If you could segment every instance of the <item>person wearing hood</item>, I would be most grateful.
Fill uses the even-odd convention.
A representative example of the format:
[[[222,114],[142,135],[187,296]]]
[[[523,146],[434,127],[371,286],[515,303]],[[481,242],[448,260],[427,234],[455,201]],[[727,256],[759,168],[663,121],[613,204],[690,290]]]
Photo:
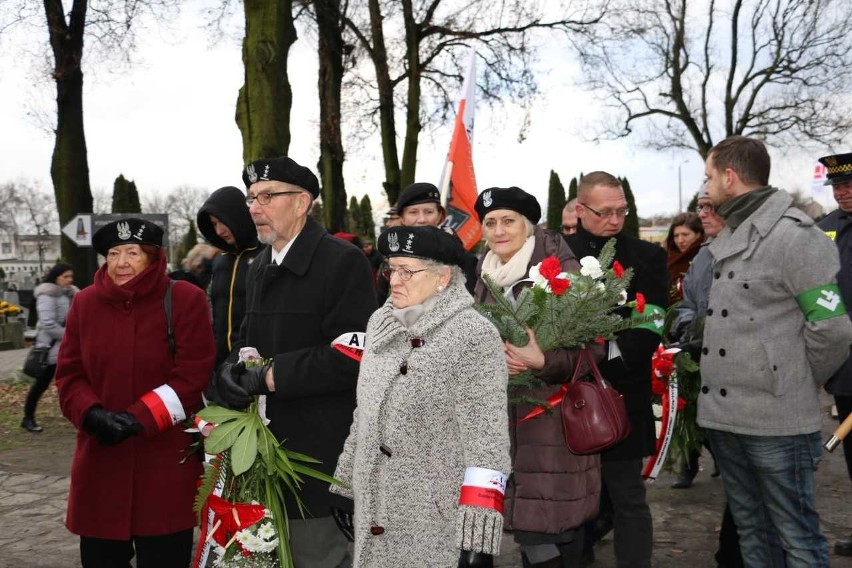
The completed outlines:
[[[245,202],[245,193],[235,187],[227,186],[217,190],[210,195],[197,214],[197,226],[207,241],[223,251],[213,259],[211,283],[209,293],[212,308],[214,332],[217,350],[217,367],[228,355],[239,331],[246,310],[246,277],[248,268],[261,249],[253,221]]]
[[[35,342],[35,347],[50,347],[48,358],[48,365],[29,390],[24,407],[24,416],[20,426],[34,434],[44,430],[35,420],[35,412],[38,401],[50,384],[56,369],[57,356],[65,328],[65,320],[74,294],[79,291],[73,284],[73,266],[63,263],[58,263],[48,271],[41,283],[35,289],[36,308],[39,315],[38,333]]]

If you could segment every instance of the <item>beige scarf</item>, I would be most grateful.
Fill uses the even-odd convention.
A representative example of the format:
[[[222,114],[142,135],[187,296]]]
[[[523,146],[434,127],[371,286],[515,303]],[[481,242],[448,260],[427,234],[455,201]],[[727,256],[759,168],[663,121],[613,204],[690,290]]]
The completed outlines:
[[[497,255],[490,250],[486,254],[483,261],[482,269],[482,273],[489,276],[496,284],[504,288],[512,285],[527,276],[527,268],[532,257],[535,243],[534,235],[527,238],[522,247],[511,257],[507,263],[503,263]]]

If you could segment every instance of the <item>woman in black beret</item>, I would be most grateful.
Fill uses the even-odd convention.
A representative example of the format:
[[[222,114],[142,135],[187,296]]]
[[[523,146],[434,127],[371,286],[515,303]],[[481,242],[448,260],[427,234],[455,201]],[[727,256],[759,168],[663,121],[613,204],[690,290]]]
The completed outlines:
[[[65,333],[58,357],[56,379],[62,412],[78,430],[72,468],[66,525],[71,532],[80,536],[80,551],[83,568],[128,566],[135,554],[137,568],[184,568],[189,565],[196,517],[192,509],[197,480],[202,472],[202,463],[193,457],[181,460],[192,439],[184,430],[183,420],[201,406],[201,395],[213,370],[215,347],[206,294],[188,282],[170,282],[166,274],[166,257],[161,247],[163,230],[148,220],[124,218],[102,227],[93,236],[93,247],[107,259],[95,275],[93,284],[76,295],[67,316]]]
[[[514,541],[520,545],[524,567],[578,566],[582,548],[582,524],[597,514],[600,489],[600,456],[580,456],[572,454],[565,444],[559,412],[545,413],[519,424],[519,420],[532,408],[527,404],[510,405],[509,414],[510,438],[513,444],[513,472],[506,490],[504,527],[513,531]],[[501,188],[486,189],[478,196],[475,209],[482,223],[487,249],[477,268],[478,278],[474,294],[475,300],[481,303],[494,303],[494,299],[481,276],[486,275],[501,288],[506,297],[514,299],[524,287],[530,286],[529,269],[551,255],[558,257],[563,271],[578,271],[580,266],[574,254],[558,233],[536,226],[541,216],[541,209],[535,197],[517,187]],[[570,377],[578,355],[577,350],[553,349],[544,352],[539,348],[533,331],[529,330],[530,342],[522,348],[505,341],[505,359],[510,375],[529,370],[548,386],[536,389],[518,389],[515,395],[535,400],[548,400]]]
[[[332,491],[354,499],[354,567],[444,566],[490,567],[501,545],[503,491],[510,464],[506,401],[507,373],[500,339],[494,327],[474,309],[459,266],[465,252],[458,239],[433,226],[401,227],[387,229],[378,239],[378,249],[388,260],[381,273],[390,281],[391,299],[372,314],[367,327],[367,340],[357,383],[357,410],[335,474],[347,487],[332,486]]]

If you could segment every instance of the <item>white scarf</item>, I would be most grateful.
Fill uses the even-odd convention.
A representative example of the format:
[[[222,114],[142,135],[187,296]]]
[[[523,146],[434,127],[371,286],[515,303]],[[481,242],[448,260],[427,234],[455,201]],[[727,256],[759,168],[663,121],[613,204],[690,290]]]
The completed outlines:
[[[527,268],[532,257],[535,243],[535,235],[528,237],[520,249],[510,258],[508,262],[503,263],[497,255],[493,251],[489,250],[484,257],[482,267],[482,274],[487,275],[498,285],[504,288],[514,284],[527,276]]]

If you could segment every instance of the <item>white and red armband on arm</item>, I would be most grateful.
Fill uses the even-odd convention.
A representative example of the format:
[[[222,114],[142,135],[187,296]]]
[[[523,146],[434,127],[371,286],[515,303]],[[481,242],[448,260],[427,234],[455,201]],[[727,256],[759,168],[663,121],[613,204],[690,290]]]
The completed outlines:
[[[152,415],[159,431],[163,431],[168,429],[185,419],[186,415],[182,404],[179,398],[173,389],[169,386],[164,384],[143,395],[140,400],[148,409]]]
[[[508,476],[499,471],[476,467],[467,467],[459,498],[459,505],[466,505],[489,508],[502,514],[505,489]]]
[[[366,341],[366,334],[363,332],[349,332],[341,335],[334,340],[331,344],[332,348],[359,362],[361,361]]]

